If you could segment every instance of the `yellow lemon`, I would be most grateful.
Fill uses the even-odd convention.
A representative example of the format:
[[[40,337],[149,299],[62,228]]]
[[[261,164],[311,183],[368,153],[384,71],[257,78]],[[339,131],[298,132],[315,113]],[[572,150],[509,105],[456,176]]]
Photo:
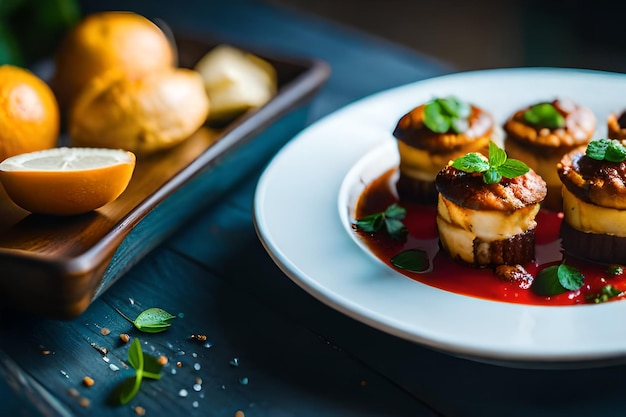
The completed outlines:
[[[0,65],[0,161],[8,157],[18,154],[51,148],[56,146],[59,133],[59,108],[53,92],[45,82],[27,70],[19,67],[8,65]]]
[[[136,159],[133,153],[119,149],[74,148],[61,147],[36,152],[20,154],[6,159],[0,163],[0,180],[10,198],[19,206],[28,211],[35,213],[61,215],[71,215],[84,213],[97,209],[118,198],[126,188],[132,176]]]

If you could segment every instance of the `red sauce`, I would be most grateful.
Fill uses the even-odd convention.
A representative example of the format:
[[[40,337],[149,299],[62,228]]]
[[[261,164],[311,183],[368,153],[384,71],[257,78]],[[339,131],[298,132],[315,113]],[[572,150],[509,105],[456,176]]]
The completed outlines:
[[[626,273],[616,276],[608,275],[606,266],[575,259],[566,258],[566,263],[577,268],[585,277],[583,287],[576,291],[569,291],[553,296],[539,296],[530,289],[523,289],[514,283],[505,281],[496,276],[491,268],[482,268],[474,267],[452,259],[445,251],[439,249],[438,234],[436,224],[436,207],[419,205],[398,201],[393,192],[393,176],[396,170],[392,169],[370,184],[360,196],[356,209],[356,218],[383,211],[392,203],[396,202],[408,211],[404,223],[409,231],[409,235],[406,241],[396,241],[384,233],[371,234],[355,231],[374,255],[391,268],[412,279],[449,292],[495,301],[535,305],[572,305],[593,303],[593,296],[599,293],[604,286],[610,284],[621,290],[626,290]],[[523,266],[534,276],[546,266],[561,263],[563,259],[560,247],[559,230],[563,214],[541,209],[537,217],[536,240],[536,260]],[[390,262],[390,258],[407,249],[419,249],[435,255],[430,260],[432,268],[429,272],[421,273],[410,272],[393,266]],[[621,295],[610,300],[620,300],[626,296]]]

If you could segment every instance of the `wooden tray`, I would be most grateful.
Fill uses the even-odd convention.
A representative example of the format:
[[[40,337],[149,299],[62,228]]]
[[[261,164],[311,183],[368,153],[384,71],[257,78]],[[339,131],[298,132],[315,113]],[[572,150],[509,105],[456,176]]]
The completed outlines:
[[[127,190],[115,201],[96,211],[84,215],[69,217],[55,217],[32,215],[13,204],[0,186],[0,307],[55,318],[71,318],[79,315],[100,295],[146,254],[195,214],[200,212],[269,159],[288,139],[305,126],[308,102],[324,83],[329,75],[329,68],[324,62],[313,59],[291,59],[252,51],[270,61],[278,70],[279,93],[262,108],[248,113],[223,128],[203,127],[179,147],[155,157],[138,159],[136,169]],[[177,37],[180,65],[190,67],[216,44],[192,37]],[[280,118],[281,124],[273,123]]]

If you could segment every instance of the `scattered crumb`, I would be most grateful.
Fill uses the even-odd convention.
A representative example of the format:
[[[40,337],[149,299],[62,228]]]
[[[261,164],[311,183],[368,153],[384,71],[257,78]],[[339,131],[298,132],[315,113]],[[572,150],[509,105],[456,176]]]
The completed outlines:
[[[88,398],[84,397],[80,397],[78,400],[78,404],[83,407],[86,408],[90,406],[90,401]]]
[[[180,368],[183,366],[182,362],[178,361],[177,363],[176,361],[176,365],[179,369]]]
[[[193,340],[201,341],[205,341],[207,340],[207,336],[202,334],[193,334],[189,337]]]
[[[367,381],[365,380],[361,380],[360,383],[361,386],[365,386],[367,385]]]
[[[88,376],[85,376],[82,381],[84,386],[89,387],[93,386],[95,382],[94,379]]]
[[[74,398],[78,398],[80,394],[76,388],[69,388],[68,391],[67,391],[70,396]]]
[[[130,336],[128,334],[124,333],[123,333],[119,335],[120,340],[124,343],[128,343],[130,340]]]
[[[159,365],[164,366],[168,363],[168,358],[166,356],[162,355],[158,357],[157,361]]]
[[[245,413],[241,410],[239,410],[235,412],[234,417],[245,417]]]
[[[98,345],[95,343],[90,343],[91,348],[92,347],[98,351],[104,356],[108,354],[108,350],[106,347],[102,347]]]
[[[135,408],[134,406],[134,411],[137,415],[142,416],[144,416],[146,413],[146,409],[140,406],[136,406]]]
[[[110,330],[108,328],[104,327],[102,329],[101,327],[100,333],[104,336],[108,335],[109,333],[110,335]]]

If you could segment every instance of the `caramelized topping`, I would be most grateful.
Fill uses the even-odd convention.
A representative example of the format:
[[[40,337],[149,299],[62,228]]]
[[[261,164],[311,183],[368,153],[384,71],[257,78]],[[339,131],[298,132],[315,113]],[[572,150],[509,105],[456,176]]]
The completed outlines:
[[[470,142],[482,139],[490,136],[494,126],[494,121],[490,114],[475,106],[471,105],[471,112],[468,118],[469,128],[461,133],[448,132],[446,133],[436,133],[429,129],[424,123],[424,103],[403,116],[399,121],[393,132],[394,137],[402,141],[415,148],[427,150],[434,153],[441,152],[449,152]]]
[[[482,173],[466,173],[449,165],[438,174],[436,180],[436,188],[445,198],[462,207],[477,210],[489,210],[510,211],[541,202],[545,198],[547,191],[545,181],[532,170],[521,176],[513,178],[502,178],[501,182],[493,184],[484,184]]]
[[[595,130],[596,124],[596,118],[592,111],[586,107],[580,106],[569,100],[558,99],[551,102],[553,106],[565,119],[565,126],[553,129],[545,127],[539,127],[531,124],[525,119],[524,115],[531,107],[521,109],[514,113],[506,122],[503,127],[508,136],[513,139],[533,145],[555,147],[580,145],[588,142]]]
[[[606,207],[622,209],[626,209],[626,161],[614,162],[592,159],[579,150],[565,155],[557,167],[560,178],[566,188],[578,198],[586,202]]]

